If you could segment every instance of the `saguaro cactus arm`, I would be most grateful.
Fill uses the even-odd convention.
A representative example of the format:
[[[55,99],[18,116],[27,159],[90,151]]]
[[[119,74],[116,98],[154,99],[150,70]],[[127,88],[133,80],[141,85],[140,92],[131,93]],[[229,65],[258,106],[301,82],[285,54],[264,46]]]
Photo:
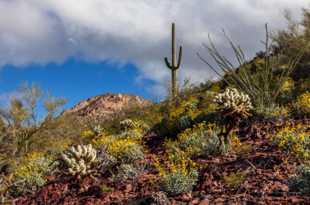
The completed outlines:
[[[164,59],[167,67],[171,69],[173,69],[173,66],[171,65],[170,64],[167,57],[164,58]]]
[[[178,62],[176,66],[177,70],[179,68],[181,63],[182,57],[182,46],[180,46],[179,51]]]

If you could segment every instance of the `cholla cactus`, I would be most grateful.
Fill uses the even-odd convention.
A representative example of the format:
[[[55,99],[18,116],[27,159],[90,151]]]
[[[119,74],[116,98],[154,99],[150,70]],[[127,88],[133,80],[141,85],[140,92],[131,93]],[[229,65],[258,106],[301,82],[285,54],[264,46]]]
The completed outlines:
[[[124,119],[126,120],[121,121],[120,123],[121,129],[127,131],[127,130],[136,129],[140,129],[144,131],[147,131],[149,128],[149,126],[142,121],[138,120]]]
[[[68,170],[68,173],[71,175],[80,177],[83,176],[90,174],[94,171],[93,168],[94,166],[97,162],[97,151],[93,148],[91,144],[87,145],[82,145],[72,146],[71,148],[61,155],[62,159],[64,162]]]
[[[170,202],[166,194],[164,193],[166,192],[158,191],[160,192],[155,192],[151,194],[152,204],[150,205],[170,205]]]
[[[133,120],[129,119],[126,119],[120,122],[120,124],[121,128],[125,130],[130,129],[137,127],[137,125]]]
[[[101,126],[102,125],[95,125],[97,126],[93,127],[93,131],[97,134],[101,134],[104,130]]]
[[[224,93],[221,93],[215,96],[214,102],[219,104],[224,112],[225,114],[230,116],[236,114],[237,114],[244,118],[249,116],[250,114],[250,110],[254,108],[253,107],[249,96],[248,95],[238,91],[237,89],[233,88],[227,88]]]

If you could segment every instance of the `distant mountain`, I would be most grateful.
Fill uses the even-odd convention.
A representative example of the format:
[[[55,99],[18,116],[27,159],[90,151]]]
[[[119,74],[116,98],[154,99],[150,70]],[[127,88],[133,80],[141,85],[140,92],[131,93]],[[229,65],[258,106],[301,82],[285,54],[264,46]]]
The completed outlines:
[[[61,115],[72,114],[77,115],[83,117],[88,117],[96,119],[107,119],[114,116],[113,115],[121,113],[121,112],[131,108],[140,108],[145,107],[152,104],[152,102],[144,99],[138,96],[126,94],[117,94],[107,93],[107,94],[96,96],[80,102],[72,108],[64,111]]]

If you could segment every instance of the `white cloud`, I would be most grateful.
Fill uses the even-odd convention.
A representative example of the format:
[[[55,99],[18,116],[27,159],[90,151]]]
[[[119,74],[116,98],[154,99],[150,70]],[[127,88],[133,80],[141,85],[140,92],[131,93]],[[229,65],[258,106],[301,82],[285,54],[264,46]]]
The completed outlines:
[[[284,9],[289,9],[297,18],[301,12],[301,8],[309,6],[309,0],[208,0],[180,0],[176,1],[168,0],[89,0],[85,1],[69,0],[0,0],[0,65],[11,64],[22,66],[31,63],[47,63],[52,62],[61,63],[71,56],[78,56],[86,60],[95,61],[110,59],[123,63],[132,62],[139,66],[142,75],[137,78],[151,79],[159,83],[155,86],[157,92],[169,78],[169,71],[165,66],[163,60],[164,55],[170,57],[170,22],[176,21],[178,45],[182,44],[184,48],[184,59],[180,73],[181,79],[189,78],[196,82],[215,77],[196,57],[196,52],[201,50],[201,43],[206,41],[209,33],[218,46],[223,49],[224,53],[229,54],[221,33],[223,27],[232,38],[239,42],[246,50],[249,57],[260,49],[259,40],[263,39],[265,22],[269,22],[272,29],[278,29],[286,26],[283,16]]]

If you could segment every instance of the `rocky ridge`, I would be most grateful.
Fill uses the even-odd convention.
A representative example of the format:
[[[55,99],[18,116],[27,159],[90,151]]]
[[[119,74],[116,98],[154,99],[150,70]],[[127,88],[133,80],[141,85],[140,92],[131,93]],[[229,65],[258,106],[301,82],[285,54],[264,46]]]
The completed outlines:
[[[116,94],[108,93],[106,94],[92,97],[80,102],[73,107],[64,111],[62,115],[70,114],[74,114],[78,116],[85,117],[95,118],[106,119],[114,115],[131,108],[136,108],[136,107],[140,108],[148,106],[152,104],[152,102],[144,99],[138,96],[126,94]]]

